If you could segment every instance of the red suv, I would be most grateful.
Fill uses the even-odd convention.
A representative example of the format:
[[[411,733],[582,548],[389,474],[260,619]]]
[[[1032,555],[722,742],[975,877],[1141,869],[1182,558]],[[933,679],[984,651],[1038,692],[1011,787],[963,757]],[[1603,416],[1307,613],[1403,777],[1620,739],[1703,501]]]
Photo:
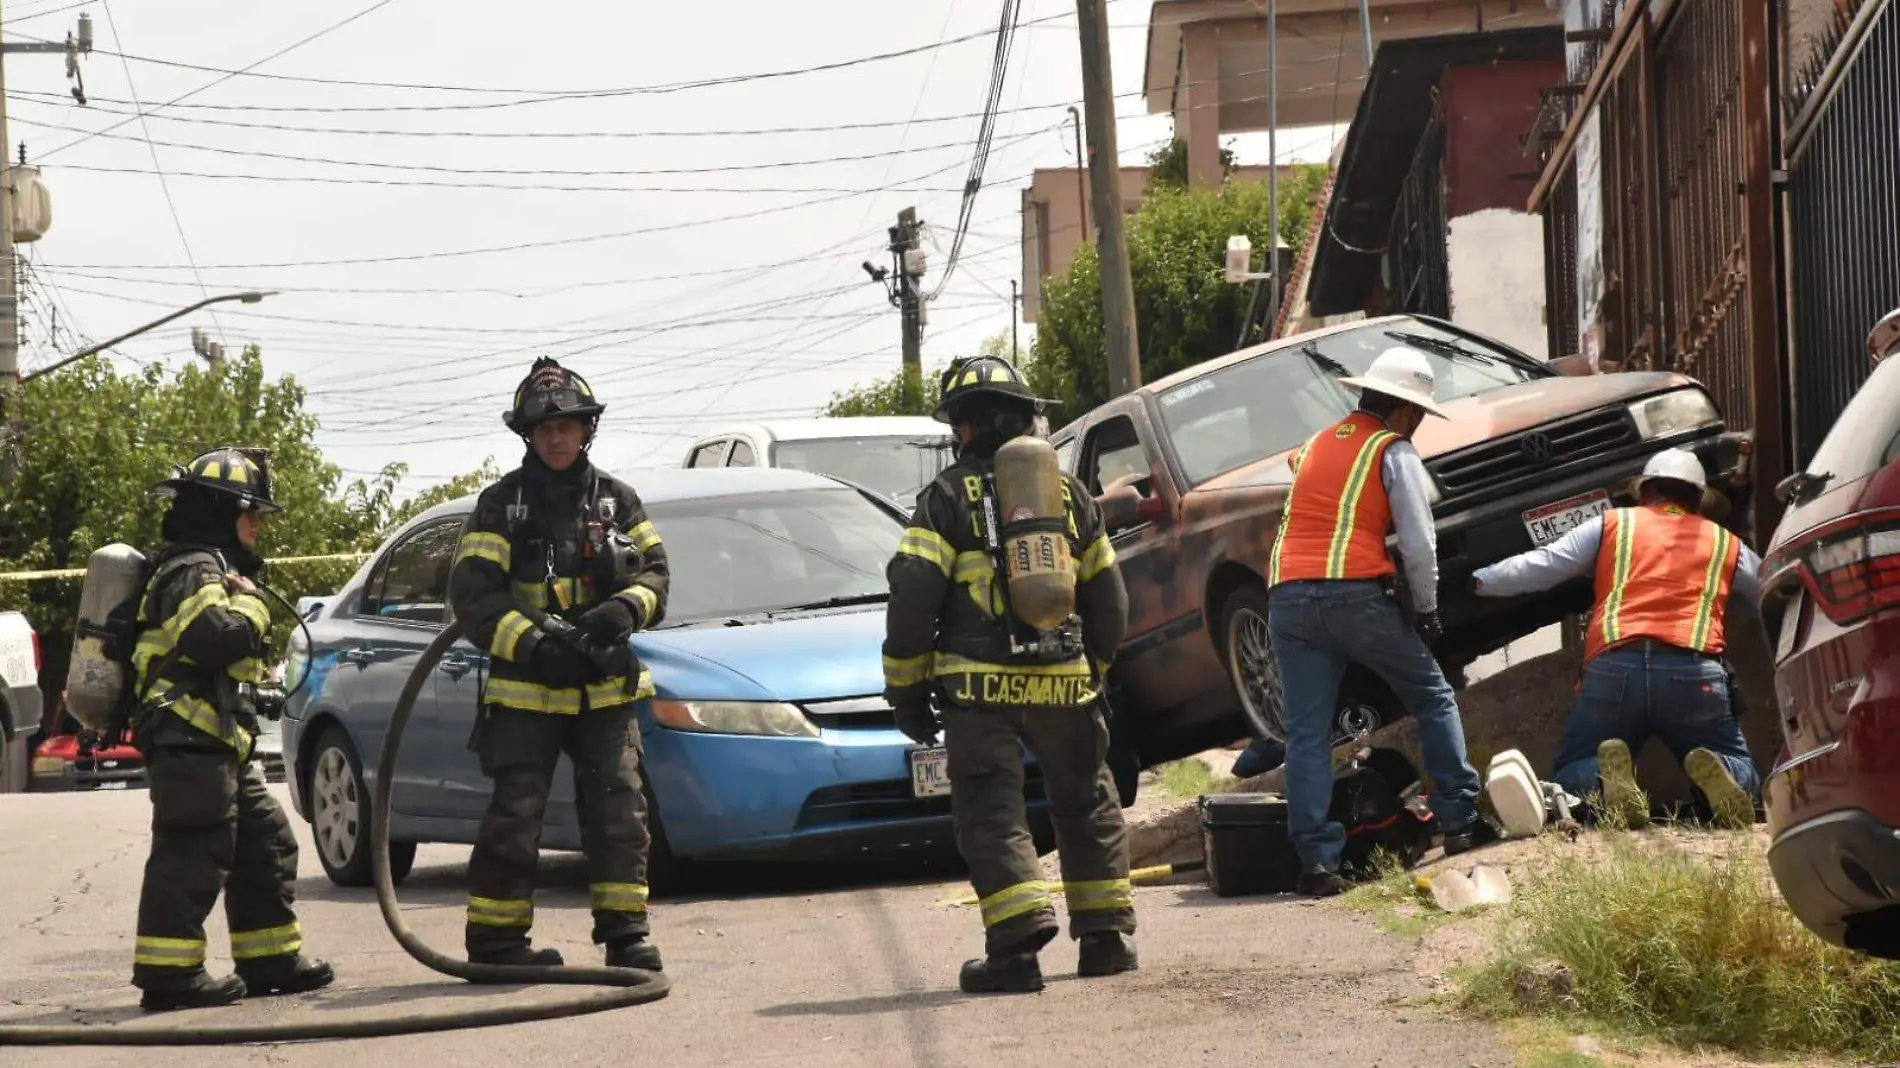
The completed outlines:
[[[1870,354],[1877,362],[1873,375],[1844,410],[1806,468],[1777,487],[1788,508],[1762,564],[1764,623],[1774,641],[1784,743],[1764,790],[1771,834],[1770,865],[1783,897],[1804,924],[1832,943],[1884,958],[1900,959],[1900,357],[1900,319],[1896,310],[1869,337]]]

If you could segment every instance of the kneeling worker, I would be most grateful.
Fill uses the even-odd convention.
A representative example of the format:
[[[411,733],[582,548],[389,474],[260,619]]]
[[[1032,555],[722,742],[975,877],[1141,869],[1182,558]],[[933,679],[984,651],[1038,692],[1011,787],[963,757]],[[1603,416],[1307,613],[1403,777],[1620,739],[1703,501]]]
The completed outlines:
[[[1753,823],[1760,778],[1738,720],[1731,712],[1728,674],[1722,663],[1726,621],[1733,611],[1756,612],[1759,558],[1731,532],[1699,514],[1707,480],[1700,460],[1683,449],[1668,449],[1651,458],[1636,486],[1640,504],[1591,519],[1550,545],[1481,569],[1473,575],[1474,591],[1483,596],[1506,597],[1543,591],[1593,573],[1597,599],[1586,637],[1585,668],[1556,761],[1555,780],[1569,793],[1586,799],[1601,789],[1601,803],[1635,828],[1648,822],[1650,804],[1635,779],[1633,755],[1653,733],[1660,736],[1705,798],[1718,825],[1739,828]]]
[[[984,517],[1005,522],[995,477],[999,449],[1030,433],[1039,404],[1012,365],[997,356],[956,361],[943,375],[943,399],[934,417],[955,427],[956,462],[920,492],[914,515],[887,572],[891,591],[884,648],[886,692],[901,730],[921,745],[935,746],[939,724],[931,700],[940,701],[956,839],[970,870],[986,932],[986,957],[963,965],[959,986],[966,993],[1033,992],[1044,986],[1037,955],[1060,930],[1026,819],[1022,746],[1026,743],[1041,769],[1060,855],[1072,936],[1080,940],[1079,975],[1106,976],[1136,968],[1134,911],[1124,819],[1107,759],[1109,736],[1098,698],[1105,672],[1126,631],[1126,591],[1095,501],[1079,483],[1050,464],[1051,492],[1059,486],[1062,514],[1048,533],[1066,541],[1066,551],[1047,543],[1050,570],[1074,570],[1074,617],[1025,643]]]

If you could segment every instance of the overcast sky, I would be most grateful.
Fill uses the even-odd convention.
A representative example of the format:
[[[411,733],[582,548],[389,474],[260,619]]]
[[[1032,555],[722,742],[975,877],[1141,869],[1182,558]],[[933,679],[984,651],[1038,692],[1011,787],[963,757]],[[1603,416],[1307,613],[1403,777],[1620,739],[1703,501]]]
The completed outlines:
[[[498,417],[533,356],[551,353],[586,375],[609,405],[595,457],[609,470],[678,465],[692,436],[734,420],[810,414],[835,391],[889,372],[899,364],[899,317],[858,265],[887,262],[885,229],[911,204],[928,224],[929,290],[940,285],[990,77],[1001,0],[827,0],[820,4],[495,3],[490,0],[335,0],[294,6],[238,0],[3,0],[6,39],[62,38],[81,9],[92,13],[97,51],[81,65],[91,107],[75,106],[60,56],[9,56],[9,141],[45,167],[55,225],[26,255],[25,366],[28,370],[206,296],[250,288],[283,290],[262,304],[203,311],[123,346],[121,362],[189,362],[193,325],[228,345],[261,344],[271,374],[292,374],[309,388],[325,455],[356,477],[397,459],[411,464],[410,491],[471,468],[489,454],[511,467],[521,451]],[[1019,273],[1019,192],[1033,169],[1075,163],[1064,107],[1080,101],[1079,48],[1072,0],[1025,0],[984,179],[959,267],[931,308],[924,363],[933,368],[1011,324],[1010,282]],[[1116,93],[1139,94],[1149,2],[1109,0]],[[1169,136],[1171,123],[1124,95],[1118,134],[1126,163]],[[1337,129],[1283,135],[1282,156],[1324,160]],[[1267,161],[1264,134],[1233,139],[1242,163]],[[760,79],[746,76],[836,64],[837,69]]]

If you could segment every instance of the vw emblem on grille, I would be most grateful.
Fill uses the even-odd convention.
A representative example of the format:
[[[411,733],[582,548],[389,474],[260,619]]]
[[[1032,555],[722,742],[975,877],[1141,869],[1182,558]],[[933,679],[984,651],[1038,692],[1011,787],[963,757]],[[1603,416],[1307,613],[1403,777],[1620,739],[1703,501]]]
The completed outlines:
[[[1540,432],[1530,432],[1522,436],[1519,441],[1519,448],[1524,457],[1530,461],[1540,463],[1549,461],[1554,455],[1553,443],[1547,434]]]

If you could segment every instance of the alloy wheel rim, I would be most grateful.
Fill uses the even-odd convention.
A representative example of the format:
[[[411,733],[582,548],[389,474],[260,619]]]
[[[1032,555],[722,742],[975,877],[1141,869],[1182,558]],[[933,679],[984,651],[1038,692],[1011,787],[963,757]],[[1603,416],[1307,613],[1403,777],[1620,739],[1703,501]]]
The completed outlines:
[[[359,784],[343,752],[335,747],[324,751],[317,764],[312,780],[314,838],[325,859],[338,868],[346,866],[354,856],[360,836],[360,819]]]
[[[1247,719],[1256,732],[1277,741],[1284,742],[1286,737],[1280,675],[1272,652],[1267,620],[1250,608],[1241,608],[1236,613],[1230,635],[1230,647],[1235,652],[1231,658],[1234,681]]]

